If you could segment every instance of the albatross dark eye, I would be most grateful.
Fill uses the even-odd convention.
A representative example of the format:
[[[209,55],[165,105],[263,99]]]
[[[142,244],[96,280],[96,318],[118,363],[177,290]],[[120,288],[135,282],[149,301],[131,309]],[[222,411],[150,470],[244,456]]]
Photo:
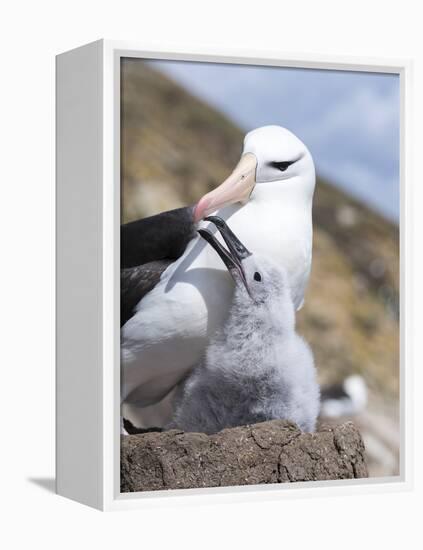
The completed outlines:
[[[262,280],[262,278],[259,272],[255,272],[254,275],[254,280],[258,282],[261,282]]]
[[[271,162],[271,166],[272,166],[283,172],[284,171],[291,165],[296,161],[284,161],[278,162],[274,161],[276,162]]]

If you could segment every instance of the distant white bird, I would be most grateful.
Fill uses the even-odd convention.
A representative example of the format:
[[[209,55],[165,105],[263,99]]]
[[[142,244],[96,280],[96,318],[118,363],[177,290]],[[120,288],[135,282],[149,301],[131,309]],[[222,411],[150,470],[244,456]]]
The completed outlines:
[[[350,375],[339,384],[330,386],[322,390],[322,395],[321,416],[324,418],[338,418],[344,416],[356,415],[362,412],[366,409],[368,398],[368,392],[366,383],[363,377],[359,375]]]
[[[178,389],[177,403],[173,420],[169,427],[175,427],[187,431],[215,433],[223,429],[275,419],[293,420],[303,431],[314,431],[320,404],[320,394],[311,350],[302,338],[295,332],[295,312],[285,270],[267,259],[249,253],[227,226],[220,218],[213,218],[230,250],[225,249],[214,236],[206,230],[199,231],[218,253],[235,281],[235,291],[227,320],[211,339],[202,362],[192,371]]]
[[[149,263],[138,277],[126,272],[125,295],[131,296],[131,307],[121,331],[121,386],[123,402],[145,408],[159,402],[199,362],[210,339],[226,318],[234,289],[233,281],[212,249],[198,236],[190,241],[183,254],[160,275],[165,267]],[[301,307],[311,266],[312,246],[312,201],[315,184],[315,171],[312,157],[303,143],[288,130],[277,126],[266,126],[252,131],[245,136],[242,158],[234,171],[220,186],[203,197],[193,211],[193,224],[216,211],[221,218],[229,220],[232,228],[249,249],[253,250],[286,270],[292,300],[295,308]],[[162,239],[154,240],[155,227],[163,233],[163,215],[149,221],[149,237],[155,246],[154,255],[147,256],[147,260],[163,257],[157,249]],[[142,240],[136,224],[130,224],[130,232],[125,250],[132,249],[137,239]],[[139,416],[132,418],[134,424],[145,427],[142,410]],[[176,220],[165,227],[170,240]],[[145,278],[148,284],[132,292],[139,282]],[[189,225],[184,235],[191,235]],[[189,210],[180,210],[185,216]],[[155,415],[155,424],[160,423]]]

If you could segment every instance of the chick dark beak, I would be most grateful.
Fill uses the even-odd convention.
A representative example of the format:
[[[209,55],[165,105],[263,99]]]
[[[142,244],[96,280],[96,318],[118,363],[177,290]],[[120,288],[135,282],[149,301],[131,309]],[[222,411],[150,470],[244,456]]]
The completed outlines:
[[[224,220],[216,216],[210,216],[205,220],[212,222],[218,229],[228,247],[229,251],[221,244],[209,230],[205,229],[198,230],[198,232],[215,250],[223,261],[236,284],[242,283],[249,294],[250,293],[246,278],[244,269],[241,261],[251,255],[247,248],[240,241],[228,226]]]

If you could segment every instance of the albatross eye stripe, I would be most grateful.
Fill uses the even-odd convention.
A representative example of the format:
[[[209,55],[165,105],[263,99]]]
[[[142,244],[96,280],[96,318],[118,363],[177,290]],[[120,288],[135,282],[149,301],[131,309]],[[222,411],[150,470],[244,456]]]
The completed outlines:
[[[270,166],[271,166],[283,172],[284,171],[290,166],[296,162],[297,161],[283,161],[277,162],[279,161],[269,162]]]

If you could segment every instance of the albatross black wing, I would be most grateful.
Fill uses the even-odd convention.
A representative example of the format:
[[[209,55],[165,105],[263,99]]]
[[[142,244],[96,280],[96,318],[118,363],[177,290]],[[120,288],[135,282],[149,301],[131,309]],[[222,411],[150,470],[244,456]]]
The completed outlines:
[[[160,279],[161,275],[164,271],[174,260],[157,260],[146,264],[124,269],[121,269],[121,327],[133,316],[134,309],[143,297],[154,288]]]
[[[181,256],[190,240],[196,236],[196,228],[194,220],[194,207],[190,206],[164,212],[160,214],[125,224],[121,226],[121,269],[129,268],[164,259],[175,260]]]

